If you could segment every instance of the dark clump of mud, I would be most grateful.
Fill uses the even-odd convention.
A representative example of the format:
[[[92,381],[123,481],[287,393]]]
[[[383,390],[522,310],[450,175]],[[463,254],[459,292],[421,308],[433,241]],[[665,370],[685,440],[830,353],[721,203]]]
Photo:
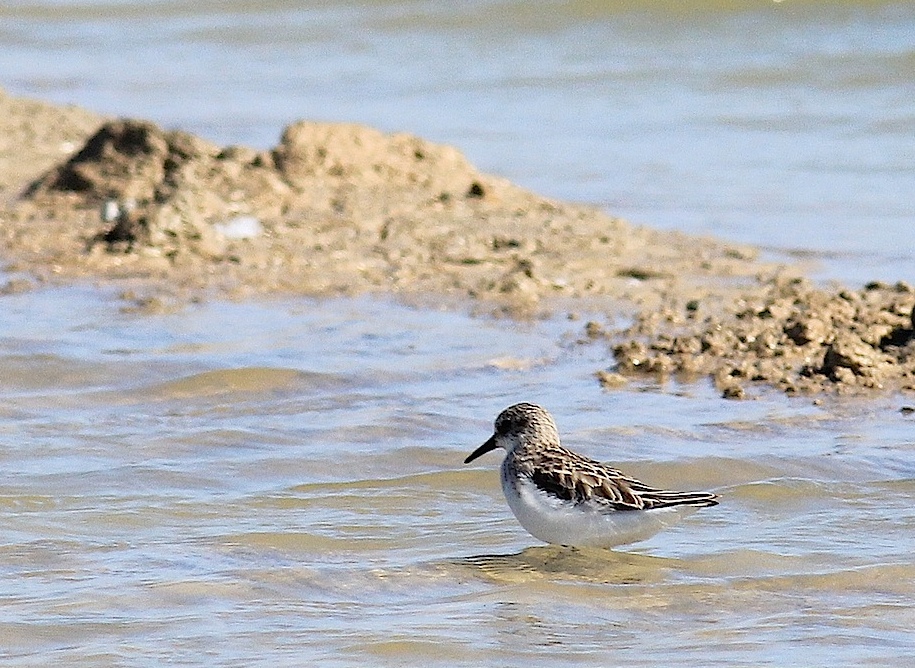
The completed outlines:
[[[720,308],[706,309],[700,300],[690,300],[638,315],[633,325],[620,334],[599,333],[597,338],[611,338],[616,342],[613,352],[621,374],[679,375],[683,377],[711,376],[726,398],[743,398],[754,384],[768,384],[790,394],[832,391],[847,393],[881,389],[915,391],[915,289],[903,282],[892,286],[874,283],[859,291],[818,289],[803,279],[775,280],[764,289]],[[595,339],[595,326],[588,333]]]
[[[98,233],[86,240],[90,249],[99,242],[108,251],[129,252],[145,248],[145,255],[172,257],[185,252],[218,258],[225,250],[225,244],[211,225],[214,221],[227,220],[256,210],[261,217],[276,217],[285,203],[289,189],[276,172],[270,155],[240,148],[222,149],[196,136],[180,131],[165,131],[148,121],[120,119],[104,123],[69,160],[50,170],[30,185],[25,194],[27,199],[45,206],[69,202],[72,207],[100,213]]]

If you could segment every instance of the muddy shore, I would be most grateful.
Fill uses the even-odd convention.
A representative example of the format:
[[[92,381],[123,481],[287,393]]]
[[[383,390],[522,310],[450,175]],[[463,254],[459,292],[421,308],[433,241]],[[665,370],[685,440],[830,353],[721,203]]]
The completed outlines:
[[[608,370],[598,374],[607,388],[624,384],[631,374],[711,376],[726,397],[740,398],[755,384],[794,393],[915,390],[915,292],[908,285],[871,285],[859,291],[820,289],[804,281],[797,268],[762,262],[755,248],[636,226],[590,207],[546,199],[492,175],[480,173],[455,149],[405,134],[388,135],[360,125],[299,122],[288,125],[272,150],[219,146],[185,132],[164,129],[144,120],[104,118],[85,110],[12,97],[0,90],[0,236],[5,270],[12,276],[0,288],[6,294],[54,281],[101,280],[120,285],[129,307],[155,311],[206,297],[248,298],[271,294],[326,296],[370,292],[392,294],[419,304],[444,303],[512,317],[533,317],[563,308],[607,311],[607,323],[587,325],[587,340],[608,346]]]

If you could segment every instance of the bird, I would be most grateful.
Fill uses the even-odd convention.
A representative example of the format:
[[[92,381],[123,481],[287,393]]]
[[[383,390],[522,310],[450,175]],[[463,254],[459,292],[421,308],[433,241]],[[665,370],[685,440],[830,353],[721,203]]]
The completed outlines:
[[[719,495],[710,492],[670,491],[654,488],[607,465],[575,453],[561,444],[556,423],[548,410],[536,404],[524,402],[507,407],[495,419],[493,436],[466,457],[464,465],[500,447],[507,452],[501,465],[501,483],[508,505],[523,528],[536,538],[546,543],[565,546],[610,548],[644,540],[698,508],[714,506],[719,503]]]

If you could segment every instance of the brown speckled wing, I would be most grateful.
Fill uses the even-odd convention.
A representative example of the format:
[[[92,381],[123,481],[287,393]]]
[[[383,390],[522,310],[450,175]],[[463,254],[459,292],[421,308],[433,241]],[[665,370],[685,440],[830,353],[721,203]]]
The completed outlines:
[[[577,503],[581,503],[592,500],[605,503],[611,508],[617,510],[637,510],[646,507],[641,499],[630,486],[629,481],[620,472],[568,451],[564,451],[558,457],[556,453],[543,453],[538,465],[531,470],[529,474],[534,483],[540,488],[562,499]]]
[[[557,453],[541,453],[541,459],[528,472],[533,482],[541,489],[562,499],[576,503],[582,503],[593,500],[607,505],[610,510],[632,510],[655,509],[684,505],[701,507],[717,505],[718,496],[711,493],[666,491],[651,487],[610,467],[568,451]]]

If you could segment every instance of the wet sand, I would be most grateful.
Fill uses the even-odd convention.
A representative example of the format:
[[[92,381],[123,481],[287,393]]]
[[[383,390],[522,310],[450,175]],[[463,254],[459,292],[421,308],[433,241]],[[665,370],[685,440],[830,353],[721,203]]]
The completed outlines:
[[[219,146],[187,133],[162,129],[147,121],[103,118],[88,111],[11,97],[0,91],[0,209],[6,270],[17,275],[0,288],[15,293],[49,281],[102,280],[119,286],[130,307],[155,311],[210,297],[246,298],[273,294],[321,296],[386,293],[420,304],[444,303],[512,317],[535,317],[563,309],[604,310],[611,324],[632,316],[635,324],[626,328],[589,323],[587,340],[609,343],[608,361],[615,370],[598,374],[606,387],[625,385],[628,374],[712,376],[725,397],[742,398],[753,383],[793,392],[915,390],[915,292],[906,285],[872,285],[861,291],[819,289],[805,282],[798,268],[762,262],[755,248],[633,225],[590,207],[543,198],[497,177],[478,172],[456,149],[404,134],[389,135],[358,125],[299,122],[289,125],[271,151]]]

